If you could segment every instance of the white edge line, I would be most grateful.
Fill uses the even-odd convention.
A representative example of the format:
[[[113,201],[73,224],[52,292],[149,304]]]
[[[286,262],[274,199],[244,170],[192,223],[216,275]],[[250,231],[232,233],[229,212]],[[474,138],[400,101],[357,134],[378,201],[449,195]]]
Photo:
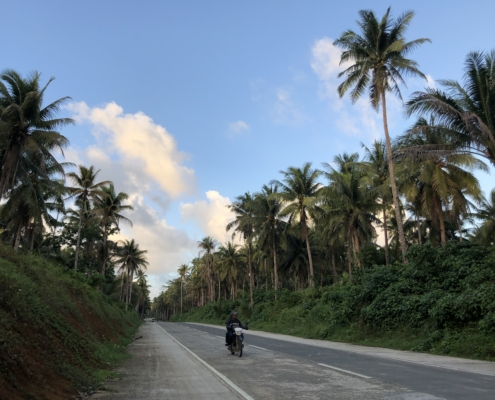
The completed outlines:
[[[255,400],[245,392],[224,375],[203,360],[193,352],[177,340],[169,333],[162,327],[158,325],[167,335],[179,345],[191,354],[195,358],[206,367],[220,378],[226,383],[233,389],[239,393],[244,399],[249,400]]]
[[[360,374],[343,369],[342,369],[332,366],[320,363],[317,364],[321,366],[322,366],[335,370],[346,373],[350,374],[367,379],[371,379],[371,377]]]
[[[264,348],[253,345],[250,344],[249,347],[253,347],[261,350],[268,351],[270,350]]]

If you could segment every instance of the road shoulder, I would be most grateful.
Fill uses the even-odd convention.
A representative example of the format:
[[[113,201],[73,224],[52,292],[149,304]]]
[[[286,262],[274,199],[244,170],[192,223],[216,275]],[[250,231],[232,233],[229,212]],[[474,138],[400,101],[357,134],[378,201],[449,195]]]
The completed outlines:
[[[116,371],[123,375],[121,380],[106,383],[107,391],[100,391],[94,394],[90,399],[126,399],[130,400],[149,399],[198,399],[211,400],[240,398],[235,393],[220,381],[217,377],[192,355],[178,344],[157,324],[150,322],[146,322],[140,327],[138,335],[143,337],[132,344],[129,348],[130,358],[123,363]]]

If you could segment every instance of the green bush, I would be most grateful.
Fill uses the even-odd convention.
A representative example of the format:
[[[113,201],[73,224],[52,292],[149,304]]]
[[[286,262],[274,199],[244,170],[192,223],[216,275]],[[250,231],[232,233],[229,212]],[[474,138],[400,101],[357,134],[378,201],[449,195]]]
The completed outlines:
[[[80,273],[72,271],[64,272],[61,267],[54,265],[35,255],[20,255],[13,253],[10,249],[0,246],[0,386],[21,389],[26,397],[45,398],[37,394],[45,383],[47,374],[54,374],[72,383],[74,387],[91,389],[98,385],[98,377],[105,375],[102,371],[115,361],[125,356],[125,346],[141,322],[139,316],[133,312],[127,312],[91,286],[90,280]]]
[[[274,292],[255,290],[255,303],[250,318],[251,328],[316,338],[322,338],[403,349],[495,360],[495,255],[491,249],[473,244],[449,242],[445,247],[435,248],[429,244],[411,247],[407,254],[408,264],[378,265],[358,270],[351,280],[328,287],[311,288],[301,291],[280,290],[276,300]],[[247,292],[241,300],[221,309],[219,304],[196,308],[181,317],[183,321],[222,323],[230,309],[249,304]],[[367,249],[368,259],[373,255],[380,256],[371,249]],[[210,309],[219,309],[221,315],[211,314]]]

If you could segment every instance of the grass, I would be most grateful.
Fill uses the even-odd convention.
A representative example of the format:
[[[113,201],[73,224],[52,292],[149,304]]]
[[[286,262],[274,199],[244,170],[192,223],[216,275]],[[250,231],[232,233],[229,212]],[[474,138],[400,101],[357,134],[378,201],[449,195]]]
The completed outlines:
[[[138,313],[123,310],[122,305],[109,301],[107,297],[88,285],[84,276],[73,271],[66,272],[36,255],[21,255],[13,253],[10,249],[0,246],[0,398],[25,399],[65,399],[80,391],[89,392],[98,388],[111,373],[110,368],[126,357],[125,348],[141,323]]]

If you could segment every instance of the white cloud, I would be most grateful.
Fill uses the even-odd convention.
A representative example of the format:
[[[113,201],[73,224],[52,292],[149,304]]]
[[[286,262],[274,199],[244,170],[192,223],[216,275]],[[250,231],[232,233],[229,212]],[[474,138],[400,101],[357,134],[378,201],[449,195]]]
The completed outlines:
[[[234,215],[227,207],[231,202],[229,198],[221,196],[219,192],[211,190],[206,192],[206,196],[207,200],[199,200],[193,203],[181,203],[180,210],[183,220],[187,221],[192,220],[197,224],[206,235],[211,236],[222,243],[231,240],[232,236],[232,232],[226,232],[226,225],[234,219]]]
[[[176,275],[176,270],[180,264],[189,262],[196,254],[196,243],[186,231],[169,225],[164,216],[173,201],[183,195],[195,192],[195,180],[194,171],[184,166],[187,156],[178,150],[174,137],[161,126],[153,122],[151,118],[140,112],[135,114],[125,114],[120,106],[114,103],[92,108],[84,103],[74,103],[69,106],[77,122],[89,123],[96,143],[84,149],[70,148],[66,151],[66,159],[79,165],[92,165],[101,170],[97,181],[109,180],[115,183],[116,190],[128,193],[129,197],[128,203],[134,207],[134,211],[126,211],[125,215],[133,221],[133,227],[122,225],[120,233],[111,238],[114,240],[134,238],[141,248],[148,251],[149,268],[147,272],[152,283],[152,297],[158,295],[161,286]]]
[[[430,76],[432,75],[426,74],[427,86],[428,87],[434,89],[436,88],[436,84],[435,80]]]
[[[102,107],[91,108],[84,102],[69,104],[68,109],[74,112],[74,120],[81,122],[90,122],[92,126],[92,132],[97,139],[100,150],[106,154],[111,153],[127,163],[139,163],[141,172],[158,183],[160,187],[168,196],[175,198],[184,194],[189,194],[193,192],[195,185],[194,171],[183,164],[187,158],[186,154],[179,151],[174,137],[163,127],[154,123],[152,119],[141,112],[133,114],[124,114],[122,107],[113,102],[109,103]]]
[[[296,107],[292,100],[290,91],[283,88],[279,88],[276,92],[276,97],[277,99],[274,104],[272,110],[272,114],[275,124],[292,126],[299,125],[303,122],[308,119],[308,118],[304,111]]]
[[[244,133],[249,131],[250,129],[249,125],[245,122],[241,120],[237,121],[229,124],[228,131],[228,137],[232,138],[240,136]]]
[[[372,108],[366,94],[353,105],[347,96],[341,99],[338,95],[337,89],[343,78],[338,78],[338,74],[351,65],[348,61],[340,65],[341,53],[340,49],[333,45],[333,39],[325,37],[316,41],[312,48],[312,53],[311,66],[320,81],[320,95],[322,99],[328,99],[331,111],[335,116],[335,123],[339,130],[349,136],[365,139],[365,141],[378,139],[383,136],[383,132],[381,115]],[[392,103],[390,108],[395,109],[395,103],[391,98],[388,102]],[[392,113],[389,113],[392,118],[393,119]]]
[[[348,62],[340,66],[341,50],[333,45],[333,40],[327,37],[321,39],[316,41],[312,49],[312,54],[311,67],[321,81],[322,83],[322,96],[333,98],[337,97],[338,77],[338,73],[342,71],[350,65]]]

